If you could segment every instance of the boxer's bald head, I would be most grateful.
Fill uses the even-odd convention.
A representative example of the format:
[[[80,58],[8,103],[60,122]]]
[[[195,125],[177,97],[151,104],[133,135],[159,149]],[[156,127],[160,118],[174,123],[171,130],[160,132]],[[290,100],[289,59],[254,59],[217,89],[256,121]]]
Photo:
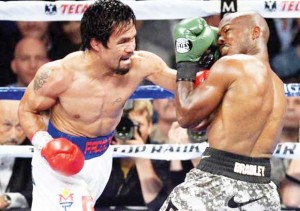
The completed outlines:
[[[224,16],[219,25],[219,42],[220,48],[222,55],[234,54],[238,53],[245,54],[256,54],[259,52],[267,52],[267,44],[269,37],[270,32],[267,24],[264,18],[259,14],[255,12],[239,12],[235,13],[231,13]]]

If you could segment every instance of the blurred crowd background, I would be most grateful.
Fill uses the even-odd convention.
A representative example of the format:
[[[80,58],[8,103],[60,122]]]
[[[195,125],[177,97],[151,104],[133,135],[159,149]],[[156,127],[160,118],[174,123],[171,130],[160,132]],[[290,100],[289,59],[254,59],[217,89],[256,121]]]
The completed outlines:
[[[30,83],[39,67],[50,61],[60,59],[72,52],[79,50],[81,45],[80,28],[80,22],[76,21],[46,22],[8,21],[0,21],[0,87],[25,87]],[[184,161],[178,160],[166,161],[135,158],[114,158],[113,170],[106,188],[96,204],[96,210],[158,210],[173,187],[183,181],[186,173],[198,164],[200,159]],[[120,124],[125,124],[117,132],[112,144],[182,144],[206,141],[205,131],[195,134],[180,127],[176,121],[175,105],[171,98],[151,101],[146,100],[129,102],[124,110],[124,116]],[[270,58],[270,63],[273,69],[285,83],[300,83],[300,19],[281,18],[279,19],[267,19],[271,31],[268,46]],[[0,210],[30,210],[32,185],[30,158],[0,157]],[[164,59],[169,66],[175,68],[173,29],[178,20],[149,20],[137,22],[137,50],[147,50],[155,53]],[[272,179],[278,187],[282,201],[282,210],[295,210],[300,208],[300,161],[272,157]],[[0,145],[30,145],[20,126],[17,115],[18,101],[0,100]],[[300,103],[300,97],[287,97],[288,107],[285,123],[280,142],[299,142]],[[205,17],[209,25],[218,26],[220,15]],[[124,128],[132,132],[131,136],[124,136]],[[150,84],[147,80],[140,85]]]

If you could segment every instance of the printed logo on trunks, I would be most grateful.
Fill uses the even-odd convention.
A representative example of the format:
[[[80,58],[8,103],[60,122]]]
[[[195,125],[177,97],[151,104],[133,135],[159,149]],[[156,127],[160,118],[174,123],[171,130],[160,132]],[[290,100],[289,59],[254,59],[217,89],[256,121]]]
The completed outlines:
[[[243,202],[236,202],[234,199],[235,196],[232,196],[229,200],[227,204],[228,207],[233,208],[238,208],[249,204],[259,200],[262,198],[264,197],[262,197],[255,199],[250,200]]]
[[[84,149],[84,154],[98,153],[106,150],[107,149],[109,145],[110,139],[105,139],[107,140],[93,141],[95,142],[90,141],[86,142],[85,151]]]
[[[179,38],[175,40],[176,51],[179,53],[185,53],[191,50],[193,45],[191,41],[185,38]]]
[[[261,177],[265,176],[265,167],[263,166],[250,164],[246,164],[237,162],[235,162],[234,168],[234,172],[239,174],[255,176],[259,176]]]
[[[65,188],[59,195],[58,193],[59,199],[59,204],[65,209],[63,210],[67,210],[67,208],[70,208],[74,202],[74,193],[71,193],[70,190]]]

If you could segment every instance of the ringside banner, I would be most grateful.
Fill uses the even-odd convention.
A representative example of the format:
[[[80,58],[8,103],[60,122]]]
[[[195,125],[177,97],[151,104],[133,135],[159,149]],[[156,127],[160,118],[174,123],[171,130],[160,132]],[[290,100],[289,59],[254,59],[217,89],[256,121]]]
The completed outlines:
[[[267,18],[300,18],[300,0],[279,0],[275,1],[269,0],[217,0],[209,1],[187,0],[165,0],[161,1],[153,0],[141,1],[127,0],[123,0],[123,2],[129,5],[135,13],[138,20],[148,20],[181,19],[198,16],[201,17],[205,17],[211,15],[229,12],[236,11],[255,11]],[[0,20],[23,21],[77,21],[81,20],[83,13],[93,1],[0,1]]]

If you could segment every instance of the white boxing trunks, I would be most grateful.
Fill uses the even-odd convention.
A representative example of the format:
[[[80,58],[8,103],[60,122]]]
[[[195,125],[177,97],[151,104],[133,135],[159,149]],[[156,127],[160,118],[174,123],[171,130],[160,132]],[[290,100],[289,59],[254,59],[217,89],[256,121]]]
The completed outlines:
[[[53,138],[64,137],[76,144],[81,150],[85,158],[84,167],[80,172],[72,176],[64,176],[54,171],[49,165],[45,159],[41,156],[39,151],[35,150],[32,161],[33,193],[32,211],[91,211],[95,209],[93,207],[96,200],[102,193],[107,183],[110,176],[112,165],[112,151],[109,146],[113,133],[103,137],[92,138],[78,137],[63,133],[55,128],[51,122],[49,122],[48,131]]]

